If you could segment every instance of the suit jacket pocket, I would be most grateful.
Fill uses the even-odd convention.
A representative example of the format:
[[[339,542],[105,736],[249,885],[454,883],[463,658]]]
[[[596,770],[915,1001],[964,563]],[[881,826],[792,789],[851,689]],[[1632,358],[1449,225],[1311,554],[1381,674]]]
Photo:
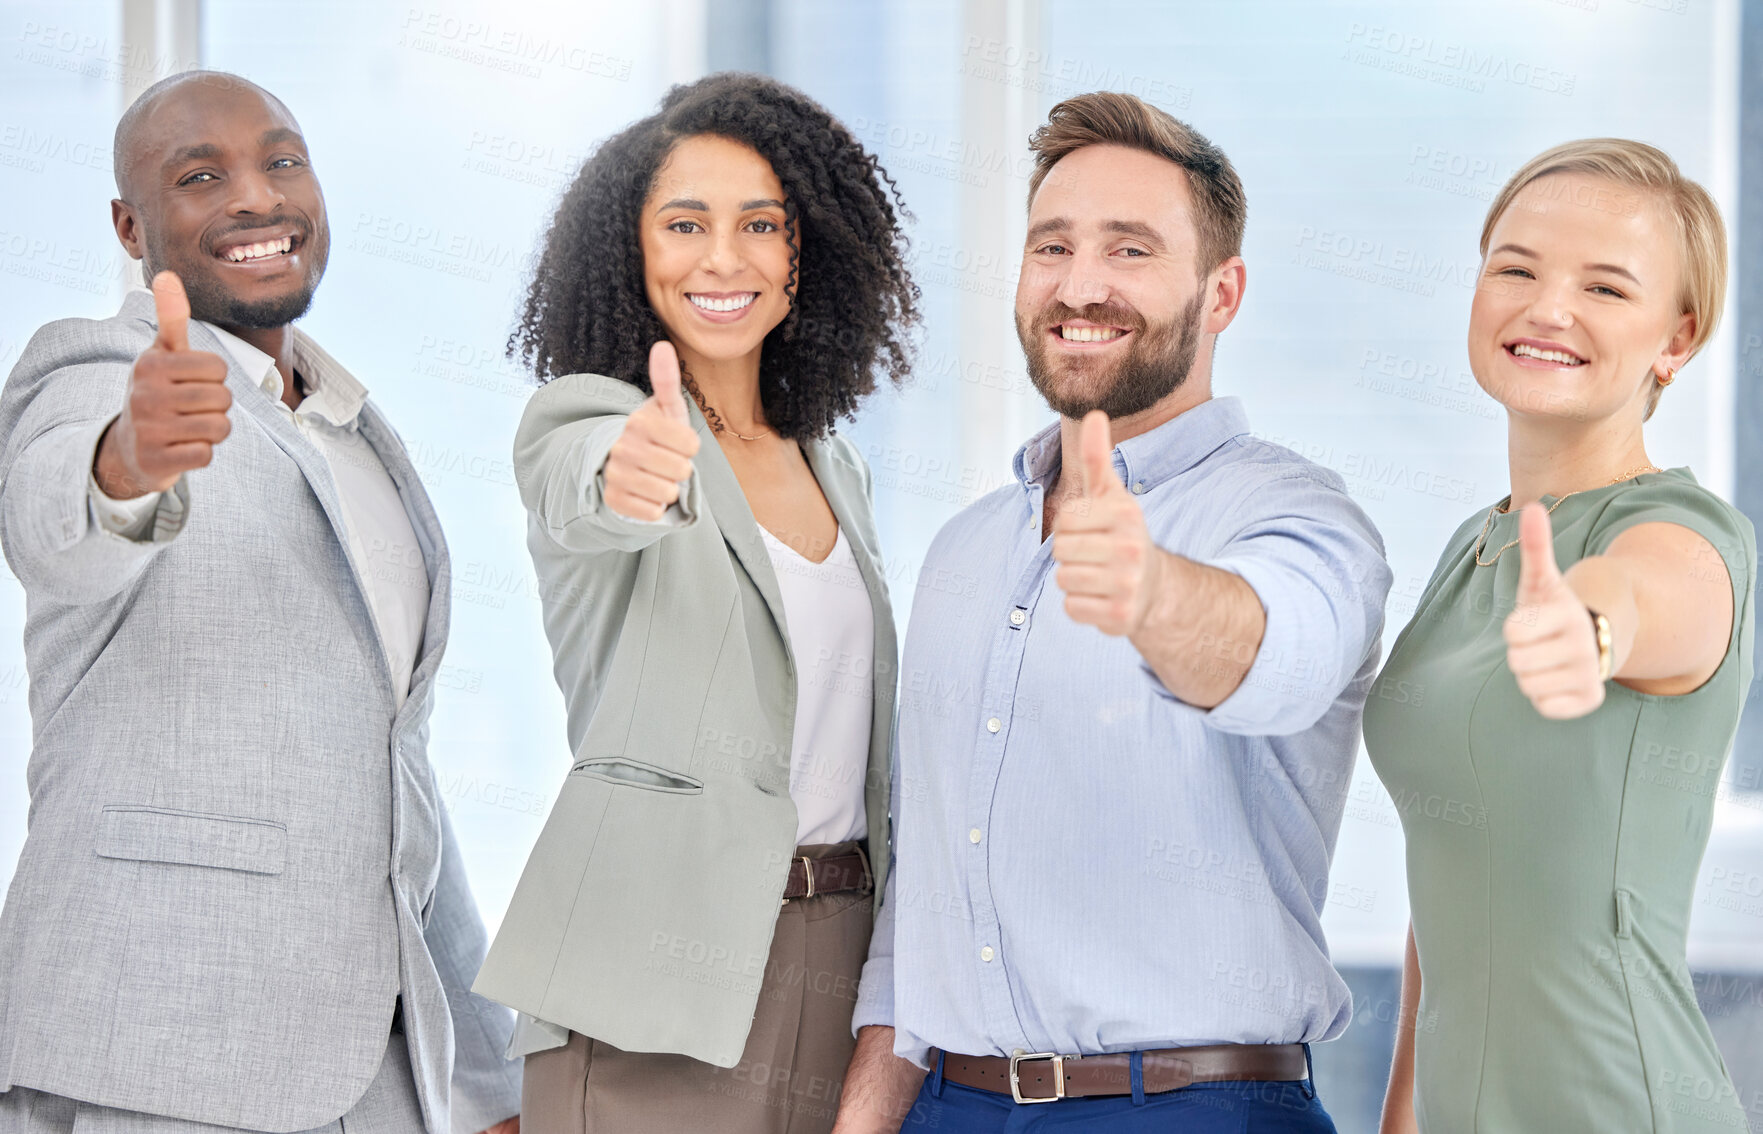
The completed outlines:
[[[704,790],[702,781],[653,764],[617,756],[604,756],[578,760],[571,770],[571,776],[584,776],[603,780],[617,785],[678,794],[699,794]]]
[[[201,866],[272,875],[282,873],[286,859],[286,826],[272,821],[138,805],[115,804],[103,806],[95,848],[99,857]]]

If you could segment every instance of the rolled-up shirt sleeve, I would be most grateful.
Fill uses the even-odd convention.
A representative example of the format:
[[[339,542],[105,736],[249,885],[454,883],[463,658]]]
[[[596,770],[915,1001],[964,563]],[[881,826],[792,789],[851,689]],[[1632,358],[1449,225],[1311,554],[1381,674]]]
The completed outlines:
[[[1340,486],[1318,476],[1294,474],[1256,486],[1233,512],[1242,519],[1240,529],[1204,564],[1239,575],[1254,591],[1266,614],[1264,634],[1252,664],[1236,691],[1203,715],[1208,726],[1231,734],[1280,736],[1300,732],[1316,724],[1342,694],[1380,644],[1384,605],[1392,580],[1380,537],[1369,519]],[[1211,647],[1233,658],[1238,646],[1222,642]],[[1145,665],[1157,688],[1170,696]]]
[[[898,872],[891,869],[884,886],[883,900],[872,933],[867,961],[861,971],[852,1026],[853,1035],[864,1026],[893,1026],[895,1021],[894,968],[895,880]]]

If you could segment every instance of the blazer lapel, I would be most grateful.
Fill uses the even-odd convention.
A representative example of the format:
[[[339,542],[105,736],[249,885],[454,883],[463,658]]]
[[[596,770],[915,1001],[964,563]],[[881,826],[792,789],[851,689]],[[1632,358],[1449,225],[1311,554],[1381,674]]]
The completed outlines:
[[[327,462],[317,448],[300,435],[298,429],[283,413],[278,401],[260,385],[258,379],[245,373],[231,354],[207,328],[198,322],[192,321],[189,332],[192,347],[217,354],[228,362],[227,385],[237,406],[247,411],[269,437],[292,459],[307,481],[347,553],[346,526],[339,499]]]
[[[189,331],[192,347],[220,355],[228,364],[227,386],[235,401],[296,465],[324,512],[347,563],[357,599],[358,613],[371,628],[374,624],[362,568],[351,548],[345,516],[328,462],[318,448],[302,436],[256,377],[250,376],[204,324],[192,320]],[[438,665],[448,632],[450,572],[446,547],[438,519],[400,440],[371,403],[363,404],[358,420],[365,439],[379,456],[400,495],[422,548],[431,590],[421,655],[417,660],[405,706],[418,702],[419,683],[431,677]],[[126,297],[122,312],[155,323],[152,296],[138,291]],[[379,677],[390,696],[390,663],[377,630],[369,636],[379,662]],[[324,352],[296,329],[307,348]]]
[[[421,548],[431,589],[421,649],[413,670],[403,712],[415,711],[410,707],[420,703],[423,684],[432,679],[439,666],[449,634],[450,606],[450,559],[439,519],[402,442],[371,401],[364,403],[357,420],[363,437],[379,457],[400,496]]]
[[[695,463],[706,501],[727,543],[765,601],[786,648],[790,643],[783,601],[772,562],[739,480],[696,406],[688,402],[688,411],[703,441]],[[896,634],[879,552],[872,546],[868,510],[858,472],[833,455],[825,440],[803,444],[805,456],[854,554],[870,597],[875,624],[875,657],[895,658]],[[884,748],[891,724],[892,696],[878,705],[875,734]],[[876,683],[892,689],[892,671]]]
[[[316,446],[300,435],[275,398],[252,376],[247,373],[208,328],[195,320],[189,326],[190,346],[217,354],[228,362],[227,385],[236,406],[244,410],[296,465],[322,508],[347,564],[356,598],[357,612],[369,628],[375,626],[363,580],[362,565],[358,563],[347,537],[348,528],[328,462]],[[378,676],[390,697],[390,664],[377,631],[368,635],[379,663]]]
[[[871,600],[875,624],[874,654],[878,657],[894,657],[895,629],[879,550],[871,545],[870,507],[857,471],[836,457],[826,441],[816,441],[804,446],[809,463],[851,547]]]
[[[702,440],[695,464],[707,505],[727,543],[765,601],[780,635],[788,647],[789,639],[781,592],[772,563],[747,500],[733,469],[697,407],[688,400],[688,411]]]

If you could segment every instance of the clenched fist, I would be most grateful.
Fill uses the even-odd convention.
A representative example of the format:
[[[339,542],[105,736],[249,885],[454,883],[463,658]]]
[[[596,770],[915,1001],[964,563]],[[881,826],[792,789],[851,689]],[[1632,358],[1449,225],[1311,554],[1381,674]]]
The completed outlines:
[[[1527,504],[1520,517],[1521,572],[1514,609],[1504,622],[1503,631],[1508,647],[1508,663],[1520,689],[1544,718],[1569,719],[1584,716],[1599,707],[1605,698],[1605,684],[1599,673],[1599,651],[1592,616],[1561,573],[1555,558],[1549,514],[1541,504]]]
[[[1066,592],[1065,609],[1074,621],[1093,625],[1109,635],[1132,635],[1142,626],[1156,589],[1163,556],[1152,540],[1139,505],[1114,473],[1110,456],[1112,449],[1109,419],[1100,409],[1085,416],[1080,427],[1079,473],[1082,479],[1082,498],[1063,507],[1055,518],[1052,555],[1058,565],[1056,583]]]
[[[701,440],[691,425],[681,391],[681,368],[673,345],[665,340],[654,343],[648,364],[652,396],[630,415],[603,465],[604,497],[607,506],[620,515],[634,520],[657,521],[680,496],[680,484],[690,476],[693,459]]]
[[[232,397],[225,385],[228,364],[214,353],[189,350],[187,328],[191,309],[181,281],[173,272],[161,271],[152,282],[158,325],[157,339],[135,360],[123,409],[102,436],[94,461],[94,475],[101,490],[114,499],[131,499],[170,488],[184,472],[210,464],[214,446],[229,435]]]

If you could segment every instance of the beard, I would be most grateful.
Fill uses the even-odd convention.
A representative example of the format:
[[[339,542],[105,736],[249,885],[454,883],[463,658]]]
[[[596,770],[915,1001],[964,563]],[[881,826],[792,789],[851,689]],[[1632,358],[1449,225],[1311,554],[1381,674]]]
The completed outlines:
[[[1147,410],[1183,384],[1197,356],[1205,291],[1201,290],[1170,322],[1152,326],[1134,309],[1110,304],[1094,304],[1075,310],[1054,299],[1027,324],[1019,315],[1015,324],[1032,382],[1055,412],[1074,421],[1099,408],[1113,420]],[[1111,365],[1080,356],[1050,361],[1046,337],[1052,328],[1072,318],[1127,328],[1134,333],[1126,355]]]
[[[186,280],[186,288],[193,318],[223,327],[246,329],[271,329],[283,327],[305,315],[310,308],[317,281],[309,274],[299,287],[282,295],[247,302],[226,291],[211,279]]]
[[[311,226],[295,220],[305,264],[304,277],[281,294],[246,300],[233,293],[216,277],[210,248],[195,248],[188,255],[174,256],[149,231],[143,269],[148,284],[160,270],[171,270],[179,276],[189,301],[192,319],[234,329],[273,329],[283,327],[307,314],[328,259],[328,234],[315,234]],[[250,233],[250,227],[236,228],[213,239],[214,244]]]

